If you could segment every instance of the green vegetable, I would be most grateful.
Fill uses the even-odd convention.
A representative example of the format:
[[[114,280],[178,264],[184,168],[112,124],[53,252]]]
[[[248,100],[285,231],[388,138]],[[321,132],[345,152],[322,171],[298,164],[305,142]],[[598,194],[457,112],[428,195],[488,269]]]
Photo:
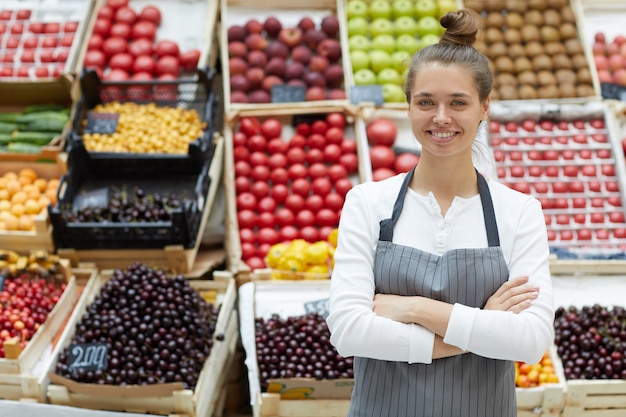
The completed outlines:
[[[12,135],[10,134],[0,133],[0,146],[3,145],[8,145],[12,140]]]
[[[11,133],[16,130],[18,129],[18,127],[16,123],[1,122],[0,120],[0,133]]]
[[[42,112],[56,112],[64,110],[69,110],[68,106],[59,104],[40,104],[36,105],[32,105],[28,106],[24,109],[23,114],[26,114]]]
[[[22,132],[18,131],[13,134],[11,140],[13,142],[27,143],[37,145],[45,145],[49,143],[53,139],[59,135],[57,133],[45,132]]]
[[[29,153],[36,154],[40,153],[43,146],[34,144],[26,143],[21,143],[13,142],[8,145],[7,150],[8,152],[17,153]]]
[[[64,130],[67,121],[58,120],[54,119],[38,119],[33,121],[29,122],[21,127],[20,131],[28,131],[51,132],[55,132],[59,134]]]
[[[21,113],[15,112],[6,112],[4,113],[0,113],[0,122],[12,123],[16,123],[17,119],[21,116]]]
[[[22,115],[17,118],[16,122],[20,124],[26,124],[32,122],[36,120],[53,120],[65,122],[69,121],[69,115],[61,112],[46,111],[44,112],[40,112],[25,114]]]

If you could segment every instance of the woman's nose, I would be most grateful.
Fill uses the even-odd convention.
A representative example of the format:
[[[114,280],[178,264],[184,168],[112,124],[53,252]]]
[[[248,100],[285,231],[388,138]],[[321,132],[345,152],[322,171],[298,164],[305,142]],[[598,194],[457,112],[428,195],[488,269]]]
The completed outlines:
[[[447,110],[445,106],[442,105],[437,107],[434,118],[434,122],[437,123],[448,123],[450,120]]]

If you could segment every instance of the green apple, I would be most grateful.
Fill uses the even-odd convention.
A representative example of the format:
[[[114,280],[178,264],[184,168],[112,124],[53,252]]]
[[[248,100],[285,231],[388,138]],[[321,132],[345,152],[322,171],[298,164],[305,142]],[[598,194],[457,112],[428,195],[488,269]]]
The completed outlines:
[[[349,50],[352,51],[359,50],[367,52],[371,49],[371,43],[368,37],[363,35],[354,35],[348,38],[348,42]]]
[[[389,53],[382,50],[374,49],[369,52],[370,64],[370,69],[377,73],[386,68],[389,68],[391,65],[391,58]]]
[[[363,17],[354,17],[349,19],[347,23],[347,29],[349,37],[355,35],[364,35],[364,36],[368,34],[369,23],[367,19]]]
[[[449,12],[453,12],[458,10],[457,4],[456,4],[455,0],[439,0],[438,6],[439,10],[439,17],[443,16]]]
[[[442,27],[439,22],[437,18],[430,16],[425,17],[421,18],[417,21],[417,33],[419,37],[423,37],[428,34],[432,34],[439,35],[441,32]]]
[[[398,50],[391,54],[391,67],[393,68],[401,74],[403,73],[406,68],[410,65],[411,55],[408,51]]]
[[[390,103],[397,103],[406,101],[406,97],[403,88],[396,84],[390,83],[382,84],[383,96],[385,102]]]
[[[438,35],[430,34],[426,35],[420,39],[420,48],[430,45],[439,43],[440,38]]]
[[[361,69],[369,68],[370,64],[370,57],[368,53],[362,50],[354,50],[350,52],[350,57],[353,73]]]
[[[439,17],[439,8],[438,4],[436,0],[417,0],[414,7],[415,13],[418,19],[424,17],[428,16],[435,17]]]
[[[371,42],[371,49],[375,49],[382,50],[390,54],[395,51],[395,37],[391,35],[387,34],[382,34],[373,38]]]
[[[407,16],[414,17],[414,8],[412,0],[393,0],[392,5],[392,14],[395,19],[402,16]]]
[[[346,8],[347,18],[349,19],[354,17],[358,17],[369,18],[369,8],[366,2],[359,0],[348,0]]]
[[[413,35],[403,34],[398,36],[395,40],[395,50],[399,51],[403,51],[411,55],[418,51],[421,46],[420,41]]]
[[[355,85],[372,85],[376,84],[376,74],[372,70],[368,69],[360,69],[354,73],[354,79]]]
[[[394,84],[399,85],[401,81],[401,76],[399,72],[392,68],[387,67],[380,70],[377,74],[377,83],[382,85],[387,84]]]
[[[369,32],[371,37],[374,38],[379,35],[385,34],[394,35],[394,24],[390,20],[383,18],[377,18],[370,22],[369,27]]]
[[[398,36],[402,34],[408,34],[413,35],[416,33],[417,25],[416,20],[412,17],[406,16],[402,16],[394,20],[395,35]]]
[[[372,19],[383,18],[388,19],[391,17],[392,11],[390,2],[387,0],[373,0],[369,5],[369,14]]]

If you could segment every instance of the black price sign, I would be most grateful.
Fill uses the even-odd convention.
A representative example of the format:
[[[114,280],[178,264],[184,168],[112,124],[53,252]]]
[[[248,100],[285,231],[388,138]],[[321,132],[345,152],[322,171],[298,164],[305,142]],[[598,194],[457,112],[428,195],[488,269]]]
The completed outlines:
[[[363,85],[361,86],[351,86],[350,91],[350,99],[351,103],[357,105],[363,102],[373,102],[376,106],[380,106],[384,104],[383,90],[381,85]]]
[[[2,291],[3,290],[6,278],[6,275],[2,274],[0,274],[0,291]]]
[[[321,316],[325,318],[329,315],[329,298],[324,299],[316,300],[304,303],[305,310],[307,314],[312,313],[317,313]]]
[[[102,113],[93,111],[89,111],[87,117],[87,124],[85,130],[86,133],[112,134],[116,132],[119,117],[119,113]]]
[[[626,87],[617,84],[609,83],[601,83],[601,94],[603,98],[608,99],[613,99],[621,101],[626,101]]]
[[[100,343],[93,343],[89,344],[71,344],[68,352],[69,370],[79,369],[83,369],[87,371],[103,370],[107,370],[107,363],[108,349],[106,344]]]
[[[281,85],[273,85],[271,89],[271,99],[272,103],[282,103],[297,102],[301,102],[305,101],[305,88],[301,86]]]

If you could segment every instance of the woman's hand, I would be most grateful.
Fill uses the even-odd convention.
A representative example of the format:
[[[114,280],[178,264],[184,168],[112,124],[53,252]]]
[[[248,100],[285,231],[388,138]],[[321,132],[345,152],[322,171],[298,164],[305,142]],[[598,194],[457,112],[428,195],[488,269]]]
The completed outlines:
[[[414,297],[385,294],[375,294],[374,299],[373,310],[377,315],[391,319],[398,322],[409,323],[411,322],[408,312],[411,307]]]
[[[539,288],[533,285],[528,284],[529,276],[520,276],[505,282],[488,300],[484,307],[485,310],[495,310],[512,312],[517,314],[530,306],[533,299],[538,297]]]

